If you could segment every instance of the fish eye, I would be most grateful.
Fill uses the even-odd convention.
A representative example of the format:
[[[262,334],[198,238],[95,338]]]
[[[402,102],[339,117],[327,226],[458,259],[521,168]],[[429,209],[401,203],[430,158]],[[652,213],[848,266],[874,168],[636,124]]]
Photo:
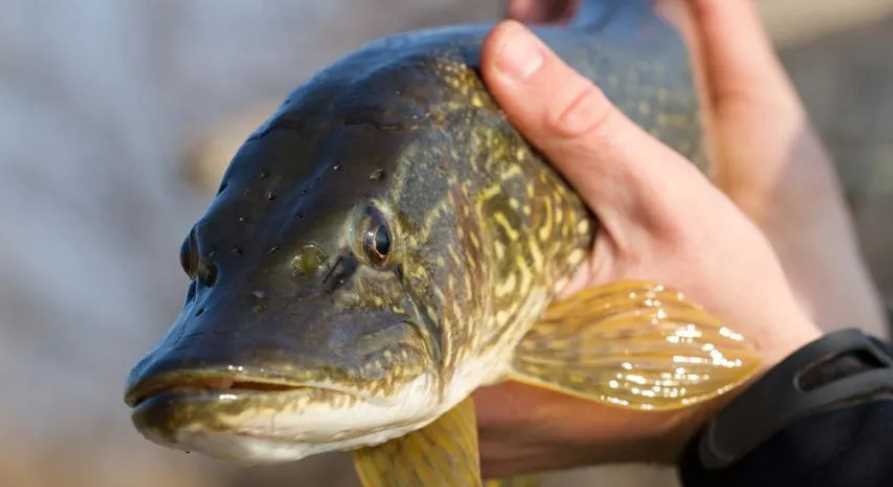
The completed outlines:
[[[391,233],[383,217],[375,211],[371,211],[366,221],[362,244],[364,253],[370,262],[377,266],[382,266],[387,263],[392,246],[392,242]]]
[[[181,245],[180,258],[181,267],[190,279],[195,279],[198,268],[198,257],[194,243],[194,235],[191,231],[190,233]]]

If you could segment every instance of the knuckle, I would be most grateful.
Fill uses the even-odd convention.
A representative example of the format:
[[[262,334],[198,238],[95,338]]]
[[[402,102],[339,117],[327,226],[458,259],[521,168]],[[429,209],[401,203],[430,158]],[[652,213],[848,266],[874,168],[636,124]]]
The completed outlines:
[[[568,138],[574,138],[587,134],[600,133],[613,117],[615,109],[601,89],[588,81],[582,81],[576,89],[575,95],[571,97],[569,104],[556,106],[548,112],[546,123],[548,130],[558,135]]]
[[[777,96],[761,91],[756,91],[751,87],[760,85],[760,82],[749,85],[729,83],[714,90],[711,97],[711,106],[716,115],[723,119],[756,120],[763,118],[768,113],[772,113],[777,120],[784,120],[788,116],[798,117],[803,113],[796,96],[787,96],[787,92]]]

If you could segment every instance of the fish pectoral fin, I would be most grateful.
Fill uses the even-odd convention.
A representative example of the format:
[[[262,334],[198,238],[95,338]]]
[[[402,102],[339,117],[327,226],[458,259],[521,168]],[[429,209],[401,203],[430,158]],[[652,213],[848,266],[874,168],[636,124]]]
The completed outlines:
[[[678,292],[652,282],[624,281],[583,291],[551,305],[518,346],[513,359],[509,379],[624,408],[644,410],[663,410],[680,408],[715,397],[739,385],[758,371],[760,360],[751,343]]]
[[[525,475],[502,479],[495,479],[489,480],[484,483],[484,487],[540,487],[542,482],[540,475]]]
[[[354,452],[354,463],[363,487],[481,487],[481,478],[476,419],[472,398],[466,399],[426,427],[377,446],[360,449]]]

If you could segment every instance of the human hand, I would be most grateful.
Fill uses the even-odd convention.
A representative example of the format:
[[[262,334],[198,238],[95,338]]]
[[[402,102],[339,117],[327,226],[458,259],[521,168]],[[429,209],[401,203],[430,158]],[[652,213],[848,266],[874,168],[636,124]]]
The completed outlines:
[[[483,53],[483,73],[490,89],[514,125],[555,164],[595,213],[602,227],[590,259],[565,291],[568,295],[585,287],[623,279],[646,279],[662,282],[681,290],[754,341],[769,367],[820,333],[798,303],[769,241],[741,208],[701,175],[691,163],[641,130],[612,106],[595,86],[571,70],[519,24],[503,22],[486,40]],[[476,395],[481,435],[482,466],[487,476],[502,476],[526,471],[623,460],[673,460],[686,441],[727,398],[680,411],[662,413],[625,411],[517,384],[506,384],[480,390]],[[509,62],[513,51],[522,52],[520,69]]]
[[[810,318],[825,330],[859,325],[876,335],[887,336],[889,328],[880,299],[860,254],[853,227],[832,162],[810,123],[800,100],[773,49],[750,0],[656,0],[657,8],[686,38],[696,68],[713,181],[766,235],[778,256],[796,297]],[[580,0],[510,0],[508,11],[510,17],[524,22],[543,23],[563,22],[571,18]]]

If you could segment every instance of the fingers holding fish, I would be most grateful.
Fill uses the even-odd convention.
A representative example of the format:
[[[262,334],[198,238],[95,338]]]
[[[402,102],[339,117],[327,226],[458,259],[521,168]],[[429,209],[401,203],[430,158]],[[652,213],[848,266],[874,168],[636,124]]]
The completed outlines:
[[[692,206],[692,198],[701,198],[703,191],[691,191],[690,184],[706,185],[706,181],[688,161],[637,126],[610,102],[599,88],[568,66],[526,28],[509,20],[496,27],[484,44],[482,69],[489,88],[511,121],[567,178],[598,217],[605,233],[618,238],[636,232],[627,227],[632,223],[670,232],[678,228],[678,206]],[[637,198],[630,195],[652,195],[648,198]],[[685,176],[674,177],[677,172]]]
[[[588,264],[581,268],[564,293],[573,293],[588,286],[626,278],[652,279],[679,287],[719,316],[763,339],[759,345],[769,364],[816,335],[815,327],[800,313],[771,244],[733,202],[707,180],[693,164],[636,125],[609,102],[600,89],[571,69],[525,28],[510,21],[497,26],[484,43],[482,69],[489,88],[513,124],[565,176],[599,220],[601,231]],[[780,323],[793,324],[781,332],[774,329]],[[764,282],[760,287],[741,286],[745,282]],[[729,265],[730,256],[735,256],[736,265]],[[770,311],[764,303],[775,303]]]

